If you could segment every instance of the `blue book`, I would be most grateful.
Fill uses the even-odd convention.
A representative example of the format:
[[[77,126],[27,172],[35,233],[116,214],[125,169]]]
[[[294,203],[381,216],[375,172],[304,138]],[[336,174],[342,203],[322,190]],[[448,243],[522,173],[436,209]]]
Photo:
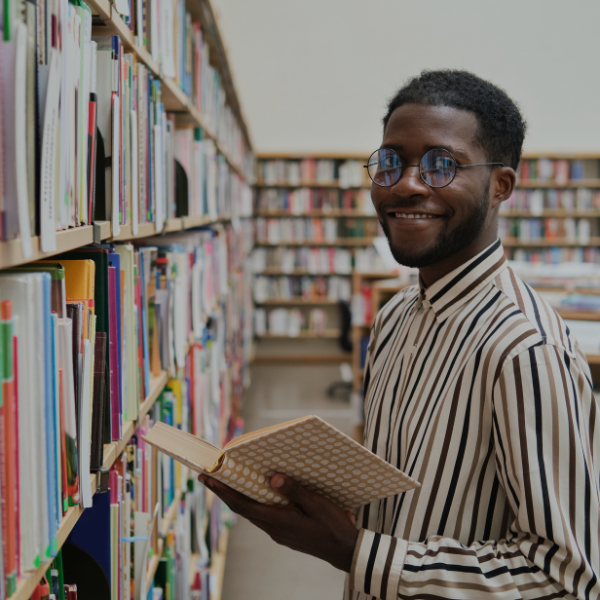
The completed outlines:
[[[99,564],[107,578],[110,590],[111,578],[111,539],[110,492],[98,493],[93,496],[93,506],[83,512],[67,539],[69,543],[86,552]]]
[[[39,273],[43,283],[43,325],[44,363],[43,370],[45,394],[44,403],[44,415],[46,439],[46,455],[48,511],[48,523],[49,545],[45,550],[46,558],[54,557],[58,551],[57,538],[57,531],[60,519],[58,511],[56,490],[58,473],[55,472],[56,464],[55,397],[54,398],[55,385],[53,373],[54,349],[52,325],[53,321],[51,308],[52,288],[52,276],[48,273]]]

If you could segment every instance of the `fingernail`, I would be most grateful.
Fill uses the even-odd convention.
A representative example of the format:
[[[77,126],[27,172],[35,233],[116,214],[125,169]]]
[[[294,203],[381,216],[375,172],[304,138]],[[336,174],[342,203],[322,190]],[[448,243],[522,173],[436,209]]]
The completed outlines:
[[[271,486],[277,488],[281,488],[284,484],[284,479],[280,476],[275,475],[271,480]]]

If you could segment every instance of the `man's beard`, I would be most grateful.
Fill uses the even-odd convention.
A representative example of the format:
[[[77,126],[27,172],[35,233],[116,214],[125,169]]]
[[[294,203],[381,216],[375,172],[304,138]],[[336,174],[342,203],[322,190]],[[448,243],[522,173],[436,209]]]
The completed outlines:
[[[392,246],[390,232],[386,219],[381,223],[385,234],[388,240],[392,254],[399,264],[410,267],[421,268],[433,265],[449,257],[466,248],[476,240],[484,229],[489,205],[489,179],[476,210],[452,230],[448,231],[447,224],[438,236],[433,246],[427,250],[421,251],[417,248],[411,251]]]

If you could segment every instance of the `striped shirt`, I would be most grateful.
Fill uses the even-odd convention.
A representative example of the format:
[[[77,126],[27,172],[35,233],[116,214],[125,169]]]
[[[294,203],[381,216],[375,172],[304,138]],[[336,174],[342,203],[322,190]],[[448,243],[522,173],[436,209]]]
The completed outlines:
[[[600,416],[586,359],[568,328],[553,309],[510,270],[500,240],[425,290],[413,285],[399,293],[378,313],[370,339],[365,375],[366,447],[422,483],[417,490],[369,504],[358,513],[359,536],[345,592],[346,600],[379,599],[509,599],[598,598],[600,594],[599,534],[600,518]]]

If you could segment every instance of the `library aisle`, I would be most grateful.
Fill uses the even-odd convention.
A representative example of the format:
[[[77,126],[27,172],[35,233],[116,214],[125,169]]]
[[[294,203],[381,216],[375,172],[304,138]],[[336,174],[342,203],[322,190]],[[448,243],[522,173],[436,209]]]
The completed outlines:
[[[340,598],[343,588],[344,574],[322,561],[277,545],[264,533],[243,518],[239,519],[230,531],[222,600],[269,600],[279,598],[291,600]],[[352,434],[352,412],[347,401],[328,398],[325,392],[329,384],[341,378],[338,365],[291,365],[255,364],[252,368],[252,383],[246,395],[242,412],[246,431],[252,431],[311,414],[321,417],[348,435]]]

